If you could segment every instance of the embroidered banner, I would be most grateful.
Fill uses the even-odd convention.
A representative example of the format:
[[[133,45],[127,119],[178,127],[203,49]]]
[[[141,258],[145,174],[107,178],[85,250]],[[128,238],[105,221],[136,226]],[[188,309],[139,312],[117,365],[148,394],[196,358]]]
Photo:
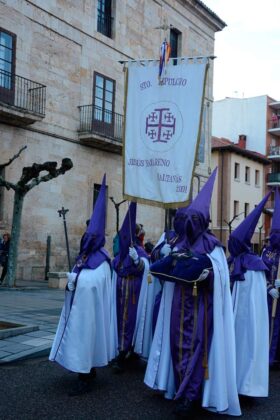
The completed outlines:
[[[167,207],[173,207],[186,205],[188,201],[190,192],[194,167],[196,158],[199,135],[207,65],[207,59],[201,60],[191,60],[175,65],[169,65],[166,69],[166,74],[161,77],[160,84],[158,78],[158,62],[153,65],[141,66],[137,63],[128,67],[125,125],[125,133],[123,157],[123,194],[126,199]]]

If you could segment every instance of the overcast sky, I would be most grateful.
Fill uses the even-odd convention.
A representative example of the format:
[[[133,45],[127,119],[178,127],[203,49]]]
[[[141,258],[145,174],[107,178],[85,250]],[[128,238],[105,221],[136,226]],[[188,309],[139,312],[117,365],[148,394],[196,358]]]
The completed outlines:
[[[216,33],[215,48],[215,53],[217,57],[214,61],[214,100],[222,99],[228,96],[233,97],[249,97],[267,94],[276,100],[280,100],[280,0],[202,0],[205,4],[221,18],[228,25],[222,31]]]

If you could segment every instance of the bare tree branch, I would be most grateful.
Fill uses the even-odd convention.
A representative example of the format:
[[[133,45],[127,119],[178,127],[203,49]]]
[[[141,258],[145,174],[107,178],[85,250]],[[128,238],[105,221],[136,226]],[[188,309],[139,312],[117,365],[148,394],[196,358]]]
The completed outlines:
[[[5,167],[9,166],[15,159],[19,157],[23,150],[24,150],[28,147],[26,145],[22,147],[17,154],[16,154],[7,162],[3,164],[0,164],[0,170],[4,168]]]
[[[8,190],[12,189],[11,188],[15,191],[17,190],[17,186],[16,185],[11,183],[7,181],[2,177],[0,175],[0,187],[4,187]]]
[[[46,162],[43,164],[33,164],[33,167],[23,168],[26,170],[25,177],[23,174],[19,184],[24,188],[26,192],[31,190],[34,187],[42,182],[46,182],[63,174],[72,168],[73,166],[72,160],[68,158],[64,158],[62,161],[62,166],[56,170],[57,162]],[[49,172],[48,174],[40,177],[38,176],[41,171],[45,171]],[[31,182],[23,185],[23,181],[33,178]],[[33,174],[32,176],[30,175],[31,171]],[[30,168],[30,173],[27,172]],[[36,178],[33,177],[35,173]]]

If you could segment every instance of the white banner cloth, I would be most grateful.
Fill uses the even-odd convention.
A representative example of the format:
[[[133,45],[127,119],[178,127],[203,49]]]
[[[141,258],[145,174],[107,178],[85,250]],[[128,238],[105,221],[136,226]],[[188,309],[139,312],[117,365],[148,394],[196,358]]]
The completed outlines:
[[[124,172],[124,195],[126,199],[151,202],[168,207],[173,204],[186,203],[189,197],[198,141],[207,64],[207,60],[203,60],[168,66],[160,85],[158,79],[158,65],[144,66],[135,65],[128,68],[128,75],[124,153],[124,160],[123,164]]]

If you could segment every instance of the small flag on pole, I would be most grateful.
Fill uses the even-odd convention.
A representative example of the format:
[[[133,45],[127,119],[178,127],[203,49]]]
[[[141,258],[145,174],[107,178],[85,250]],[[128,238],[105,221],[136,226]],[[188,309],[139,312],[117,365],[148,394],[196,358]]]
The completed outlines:
[[[161,80],[162,75],[166,65],[167,65],[170,57],[171,49],[170,45],[165,39],[162,44],[160,49],[160,53],[159,72],[159,80]]]

